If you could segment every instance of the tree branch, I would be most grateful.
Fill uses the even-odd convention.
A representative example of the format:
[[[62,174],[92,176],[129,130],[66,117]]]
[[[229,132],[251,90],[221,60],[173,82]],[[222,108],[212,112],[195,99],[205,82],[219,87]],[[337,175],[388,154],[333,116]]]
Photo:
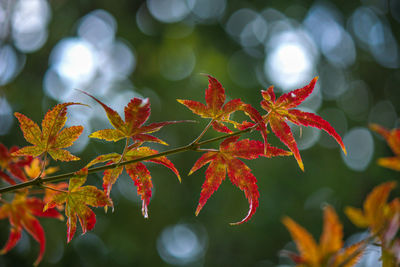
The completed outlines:
[[[91,168],[88,169],[88,174],[102,171],[114,168],[118,166],[122,166],[143,161],[160,157],[175,154],[180,153],[191,150],[196,151],[200,146],[211,143],[233,136],[241,135],[251,131],[257,127],[257,124],[249,128],[228,134],[213,138],[200,142],[191,142],[190,144],[156,154],[143,157],[127,161]],[[46,177],[44,178],[36,179],[2,188],[0,188],[0,194],[11,192],[16,190],[35,185],[38,186],[44,183],[49,183],[72,178],[75,174],[75,172],[70,172],[68,173]]]

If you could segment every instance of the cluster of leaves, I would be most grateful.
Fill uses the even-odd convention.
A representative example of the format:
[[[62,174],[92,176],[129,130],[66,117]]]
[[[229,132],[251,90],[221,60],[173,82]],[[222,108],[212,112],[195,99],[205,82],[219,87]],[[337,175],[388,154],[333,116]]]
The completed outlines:
[[[388,203],[389,194],[396,186],[396,182],[392,181],[376,186],[368,195],[363,204],[363,209],[348,207],[345,208],[345,213],[352,223],[358,227],[368,229],[369,235],[366,239],[347,247],[343,247],[343,240],[342,225],[338,219],[337,214],[331,206],[324,207],[324,224],[319,246],[312,237],[306,230],[291,219],[287,217],[283,218],[283,223],[289,231],[298,249],[300,255],[291,252],[283,251],[299,266],[315,267],[319,266],[340,267],[350,267],[355,265],[369,244],[373,244],[379,246],[381,250],[381,256],[382,266],[387,267],[400,266],[400,198],[395,198]],[[395,170],[400,170],[400,129],[394,129],[390,131],[377,124],[371,124],[370,128],[383,136],[396,156],[387,158],[381,158],[377,161],[379,165]]]
[[[35,264],[39,263],[42,258],[45,247],[44,232],[39,222],[34,216],[40,216],[64,219],[60,212],[64,210],[67,226],[67,242],[70,242],[76,232],[78,219],[83,233],[94,228],[96,220],[95,214],[90,207],[114,207],[110,195],[112,188],[124,169],[134,182],[138,194],[142,200],[142,214],[147,219],[153,184],[150,172],[144,162],[151,162],[161,164],[173,171],[180,181],[180,175],[174,164],[165,156],[191,150],[205,153],[195,162],[189,174],[209,163],[200,194],[200,198],[195,214],[197,215],[211,196],[219,187],[227,174],[231,182],[243,192],[249,203],[249,213],[238,224],[248,221],[254,214],[259,204],[259,194],[256,177],[252,174],[250,168],[240,159],[251,160],[261,157],[289,156],[293,154],[301,170],[305,169],[295,140],[288,123],[319,128],[333,136],[345,152],[342,140],[330,124],[317,115],[296,109],[313,91],[317,78],[302,88],[283,94],[277,100],[272,87],[262,93],[261,107],[268,112],[262,115],[255,108],[238,98],[225,103],[226,97],[225,90],[215,78],[208,76],[209,85],[205,92],[205,104],[192,100],[177,100],[194,113],[210,120],[201,134],[188,145],[162,152],[147,147],[144,143],[153,142],[165,145],[167,143],[152,134],[165,126],[186,121],[170,121],[146,124],[150,114],[150,104],[148,99],[133,98],[124,109],[124,119],[114,110],[93,96],[83,92],[102,106],[113,128],[100,130],[92,133],[88,137],[115,142],[125,139],[125,145],[122,153],[111,153],[98,156],[77,172],[55,176],[47,176],[57,170],[48,166],[49,159],[64,161],[80,160],[65,149],[73,144],[83,131],[83,126],[75,126],[64,128],[67,118],[67,108],[82,103],[65,103],[57,105],[47,112],[42,122],[42,129],[34,122],[23,114],[15,113],[25,138],[31,145],[19,149],[14,147],[9,150],[0,144],[0,176],[4,182],[10,184],[9,188],[0,189],[0,193],[13,192],[13,198],[1,198],[0,219],[9,218],[11,228],[9,239],[1,253],[5,253],[17,244],[23,228],[40,244],[40,252]],[[311,256],[301,256],[301,262],[326,262],[328,256],[337,253],[342,244],[341,227],[332,208],[326,208],[326,228],[335,230],[336,236],[330,235],[327,229],[321,242],[320,248],[310,241],[311,250],[321,251]],[[289,219],[285,219],[285,223],[289,228],[299,246],[305,247],[300,238],[307,236],[306,232]],[[88,174],[101,170],[104,171],[102,190],[90,185],[85,185]],[[268,127],[290,151],[271,146],[267,141]],[[240,139],[240,135],[255,130],[262,134],[263,142],[256,140]],[[206,140],[201,140],[211,127],[224,135]],[[235,112],[243,112],[252,121],[235,121],[230,116]],[[355,249],[341,251],[333,261],[338,263]],[[204,145],[221,140],[219,148],[204,148]],[[69,183],[50,183],[69,178]],[[41,192],[43,198],[31,197]],[[309,254],[308,249],[300,249]],[[92,167],[97,164],[103,164],[99,167]],[[238,130],[233,131],[228,125]]]

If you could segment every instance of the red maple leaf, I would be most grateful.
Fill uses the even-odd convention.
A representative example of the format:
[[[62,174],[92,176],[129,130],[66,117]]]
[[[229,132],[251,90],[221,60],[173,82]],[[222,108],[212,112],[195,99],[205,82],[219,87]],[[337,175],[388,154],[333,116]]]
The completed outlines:
[[[261,91],[263,99],[261,103],[262,108],[269,112],[263,116],[263,121],[270,124],[271,129],[275,134],[293,153],[297,161],[300,168],[304,171],[304,166],[295,140],[287,121],[291,122],[297,125],[309,126],[324,130],[338,142],[345,154],[346,154],[346,150],[341,138],[335,130],[329,123],[319,116],[313,113],[302,111],[294,108],[301,104],[312,92],[317,80],[317,76],[307,85],[302,88],[291,91],[282,95],[277,100],[272,86],[265,91]]]
[[[142,213],[145,218],[148,218],[148,207],[152,193],[152,186],[153,188],[152,179],[150,173],[146,166],[141,162],[134,163],[122,166],[118,166],[112,169],[104,170],[103,185],[104,192],[109,196],[113,185],[121,174],[125,166],[126,171],[133,181],[137,189],[137,193],[141,196],[142,202]],[[137,143],[133,144],[125,154],[122,159],[124,161],[132,160],[157,154],[158,151],[145,147],[137,147]],[[108,164],[116,163],[121,161],[121,155],[117,153],[112,153],[98,156],[87,165],[89,167],[95,164],[105,162]],[[145,161],[161,164],[170,169],[174,172],[180,181],[180,176],[178,171],[175,167],[173,163],[164,156],[150,159]]]
[[[58,218],[62,220],[63,216],[54,209],[48,209],[47,211],[43,211],[44,205],[43,201],[37,198],[31,197],[29,198],[24,194],[19,193],[15,195],[14,200],[10,203],[3,204],[0,208],[0,219],[8,218],[11,226],[11,231],[7,243],[0,252],[0,254],[5,254],[17,244],[21,237],[22,229],[25,229],[40,245],[39,255],[34,264],[35,265],[39,264],[43,256],[45,249],[45,237],[43,228],[35,216]]]
[[[9,151],[1,142],[0,144],[0,178],[6,181],[11,184],[15,184],[15,182],[10,175],[8,175],[5,171],[9,173],[14,177],[21,181],[27,181],[27,178],[23,171],[23,168],[31,163],[33,157],[27,156],[12,156],[11,154],[19,149],[17,146],[12,146]]]
[[[89,96],[101,105],[105,111],[108,118],[111,124],[115,129],[105,129],[94,132],[88,137],[101,139],[115,142],[125,138],[132,138],[133,141],[146,142],[144,141],[155,142],[166,145],[168,144],[158,138],[149,134],[158,131],[164,126],[171,124],[179,123],[184,121],[170,121],[154,123],[143,125],[148,119],[150,115],[150,103],[146,97],[146,99],[134,98],[124,107],[125,118],[124,122],[118,113],[93,96],[84,91],[80,91]]]
[[[205,93],[206,106],[203,103],[191,100],[185,100],[177,99],[178,102],[184,105],[188,108],[194,113],[204,118],[210,118],[213,120],[212,125],[215,130],[221,132],[228,133],[233,132],[222,123],[231,123],[238,126],[238,123],[234,121],[230,120],[230,115],[234,112],[241,109],[244,104],[240,99],[234,99],[229,101],[225,103],[226,96],[225,94],[225,90],[222,86],[217,79],[209,75],[207,75],[209,83],[208,87]]]
[[[226,139],[221,143],[219,151],[211,151],[204,154],[196,161],[189,174],[191,174],[206,164],[210,163],[205,174],[205,181],[202,187],[199,203],[196,212],[196,217],[209,198],[219,187],[222,182],[225,178],[227,173],[232,183],[244,192],[250,206],[247,216],[239,222],[231,224],[240,224],[249,220],[254,213],[259,204],[258,201],[259,195],[256,178],[251,172],[250,168],[237,158],[250,159],[254,159],[260,156],[266,157],[291,155],[291,153],[268,145],[267,150],[267,154],[264,154],[264,145],[262,142],[248,139],[237,141],[239,137],[235,136]]]

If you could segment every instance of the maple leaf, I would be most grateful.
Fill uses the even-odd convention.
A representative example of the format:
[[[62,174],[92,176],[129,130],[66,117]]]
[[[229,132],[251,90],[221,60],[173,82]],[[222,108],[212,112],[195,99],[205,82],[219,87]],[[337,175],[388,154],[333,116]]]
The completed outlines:
[[[102,106],[111,124],[116,129],[105,129],[97,131],[89,135],[88,137],[102,139],[108,141],[118,141],[124,138],[132,138],[133,141],[146,142],[155,142],[167,145],[167,143],[156,137],[149,134],[160,130],[164,126],[177,123],[186,122],[184,121],[170,121],[154,123],[143,125],[148,119],[150,115],[150,104],[147,98],[146,99],[134,98],[124,107],[125,120],[124,122],[118,113],[93,96],[86,92],[82,91],[81,92],[89,96]]]
[[[375,239],[379,239],[382,255],[381,259],[383,266],[397,266],[400,262],[400,239],[396,238],[400,225],[400,199],[396,198],[389,203],[387,201],[390,193],[396,185],[396,182],[387,182],[377,186],[369,193],[364,202],[363,210],[351,207],[346,207],[345,212],[349,219],[357,226],[363,228],[369,228]]]
[[[118,166],[112,169],[104,170],[103,185],[104,192],[109,196],[113,185],[121,174],[124,167],[129,176],[132,178],[137,189],[137,193],[141,196],[142,202],[142,213],[145,218],[148,218],[148,207],[152,193],[152,181],[150,173],[146,166],[141,162],[134,163],[122,166]],[[127,151],[123,158],[124,161],[132,160],[157,154],[158,151],[145,147],[137,147],[133,146],[130,150]],[[117,153],[112,153],[99,156],[90,162],[87,166],[88,167],[101,162],[109,162],[106,164],[118,163],[121,159],[121,155]],[[180,176],[178,171],[175,167],[172,162],[168,160],[166,156],[143,160],[163,165],[173,171],[180,181]]]
[[[21,129],[26,140],[33,145],[24,147],[12,153],[13,156],[21,156],[26,155],[35,157],[43,154],[44,153],[49,153],[54,160],[68,161],[79,160],[79,158],[73,155],[68,151],[63,149],[72,145],[75,140],[79,137],[83,130],[83,126],[73,126],[62,129],[66,122],[67,118],[66,114],[67,112],[67,107],[71,105],[84,105],[82,104],[69,102],[71,103],[63,103],[57,105],[47,112],[42,122],[42,131],[37,124],[23,114],[16,112],[14,114],[19,121]]]
[[[267,91],[262,90],[261,92],[263,99],[261,103],[262,108],[269,112],[263,116],[263,121],[270,124],[271,129],[274,133],[293,153],[297,161],[300,168],[304,171],[304,167],[297,145],[287,121],[291,122],[297,125],[309,126],[324,130],[338,142],[345,154],[346,154],[346,150],[341,138],[332,126],[326,121],[316,114],[299,110],[294,108],[301,104],[312,92],[317,80],[317,76],[307,85],[302,88],[291,91],[282,95],[277,100],[273,90],[273,86],[269,87]],[[253,120],[258,121],[261,119],[253,116]],[[262,131],[266,131],[267,128],[261,128]],[[250,117],[253,113],[249,113]],[[262,134],[266,136],[266,132]]]
[[[209,83],[208,87],[205,93],[206,106],[203,103],[191,100],[187,100],[177,99],[178,102],[184,105],[188,108],[194,113],[204,118],[210,118],[213,120],[212,125],[215,130],[221,132],[228,133],[233,132],[222,123],[231,123],[236,126],[239,124],[229,119],[230,115],[234,112],[240,110],[244,103],[239,99],[235,99],[231,100],[225,103],[226,94],[225,96],[225,90],[222,86],[217,79],[209,75],[207,75]]]
[[[28,198],[25,194],[17,193],[12,202],[4,204],[0,207],[0,219],[8,218],[11,226],[10,234],[7,243],[0,252],[0,254],[5,254],[17,244],[21,237],[22,228],[24,229],[39,243],[40,247],[39,254],[34,264],[34,265],[38,265],[42,259],[45,249],[45,244],[46,242],[43,228],[35,216],[56,218],[62,220],[63,216],[54,209],[48,209],[47,211],[43,211],[44,205],[43,201],[37,198],[32,197]]]
[[[47,160],[44,164],[43,162],[44,161],[39,158],[33,158],[29,165],[24,166],[24,170],[29,179],[34,179],[41,175],[41,177],[45,177],[47,175],[52,174],[59,170],[59,167],[46,167],[49,163]],[[44,167],[44,169],[42,172],[42,167]]]
[[[389,220],[394,214],[392,209],[390,209],[390,205],[387,200],[391,191],[396,186],[396,182],[387,182],[375,187],[368,195],[365,200],[363,206],[363,210],[357,208],[349,207],[345,207],[345,212],[348,217],[352,222],[352,223],[361,228],[369,227],[374,234],[380,233],[387,224]]]
[[[287,253],[298,266],[323,267],[328,266],[333,267],[337,267],[341,266],[350,267],[355,265],[361,255],[362,242],[353,245],[343,249],[343,237],[342,226],[334,209],[330,206],[326,206],[324,209],[324,223],[322,235],[321,234],[319,246],[309,232],[288,217],[286,217],[282,220],[284,224],[289,231],[296,245],[300,255]]]
[[[381,126],[376,124],[371,124],[370,129],[376,132],[382,136],[384,138],[395,155],[394,157],[387,157],[378,159],[378,164],[384,167],[392,169],[398,171],[400,171],[400,129],[396,129],[388,130]]]
[[[11,147],[9,151],[1,142],[0,144],[0,178],[6,181],[11,184],[15,184],[15,182],[5,171],[9,172],[14,177],[21,181],[27,181],[27,178],[22,169],[26,166],[29,165],[32,160],[32,157],[22,156],[24,157],[15,156],[11,156],[12,153],[18,150],[18,147],[16,146]]]
[[[24,169],[28,179],[34,179],[40,176],[41,177],[43,178],[47,175],[52,174],[60,169],[58,168],[60,167],[46,167],[49,163],[47,160],[45,164],[40,158],[34,158],[29,165],[25,166]],[[46,186],[44,189],[44,194],[45,194],[43,198],[44,203],[48,202],[52,199],[53,195],[58,194],[60,190],[62,191],[68,187],[68,183],[64,182],[61,182],[57,184],[50,183],[46,183],[47,188]],[[63,208],[63,206],[62,207],[61,205],[56,207],[60,210],[64,209]],[[43,166],[44,170],[42,171]],[[51,188],[53,189],[48,189]]]
[[[251,172],[250,168],[237,158],[250,159],[254,159],[260,156],[268,157],[277,156],[284,156],[291,155],[291,153],[268,145],[267,154],[264,154],[264,144],[259,141],[246,139],[238,141],[239,136],[235,136],[226,139],[221,143],[219,151],[212,151],[204,153],[195,163],[190,171],[189,175],[191,174],[206,164],[210,163],[205,174],[205,181],[202,186],[199,203],[196,210],[196,217],[209,198],[219,187],[225,178],[227,173],[232,183],[244,192],[250,206],[247,216],[239,222],[231,224],[240,224],[249,220],[255,212],[258,205],[259,191],[258,193],[257,180]]]
[[[102,191],[93,186],[81,186],[85,183],[88,172],[87,167],[75,173],[74,177],[69,180],[68,192],[61,192],[53,195],[51,200],[45,205],[44,210],[56,207],[65,203],[65,214],[67,218],[67,242],[69,243],[72,239],[76,231],[77,218],[78,218],[82,229],[82,234],[85,234],[88,230],[92,230],[96,222],[96,218],[95,213],[87,206],[89,205],[95,207],[113,206],[111,199]]]

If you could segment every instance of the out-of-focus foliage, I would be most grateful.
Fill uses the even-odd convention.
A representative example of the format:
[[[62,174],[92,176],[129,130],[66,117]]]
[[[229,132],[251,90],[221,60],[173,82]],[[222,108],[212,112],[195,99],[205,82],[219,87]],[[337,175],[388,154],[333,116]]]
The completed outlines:
[[[317,244],[313,237],[302,227],[290,218],[286,216],[283,220],[283,223],[289,231],[301,255],[289,254],[293,261],[299,266],[311,266],[309,267],[329,266],[333,267],[337,266],[350,267],[356,265],[362,253],[363,241],[350,246],[343,248],[343,228],[334,209],[330,206],[324,207],[324,213],[323,230],[321,235],[319,244]]]
[[[395,156],[393,157],[378,158],[378,164],[384,167],[392,169],[398,171],[400,171],[400,129],[396,129],[390,130],[390,131],[379,125],[375,124],[370,124],[370,128],[381,135],[385,140],[388,144]]]
[[[359,207],[367,194],[375,185],[386,180],[398,179],[398,173],[374,165],[375,159],[392,155],[390,149],[367,129],[368,123],[377,123],[388,129],[397,127],[400,108],[399,36],[400,10],[398,1],[363,0],[359,1],[248,1],[204,0],[90,1],[0,0],[0,140],[8,147],[25,144],[13,112],[18,110],[37,122],[55,102],[86,102],[91,108],[76,106],[72,108],[67,125],[83,125],[85,130],[77,143],[72,146],[72,152],[88,163],[95,156],[122,150],[122,144],[89,140],[88,133],[108,127],[103,109],[74,89],[86,90],[117,111],[133,97],[148,97],[152,104],[151,121],[191,119],[191,115],[175,99],[189,99],[202,93],[207,84],[201,73],[209,73],[219,79],[229,91],[228,100],[240,97],[258,107],[260,91],[272,85],[287,90],[300,87],[317,75],[319,80],[313,94],[299,107],[304,111],[314,111],[329,121],[342,137],[348,153],[347,157],[340,158],[336,144],[332,138],[316,129],[295,127],[292,131],[308,169],[302,174],[294,161],[275,159],[246,162],[258,178],[259,200],[257,219],[235,228],[229,227],[227,223],[242,215],[248,208],[240,193],[232,187],[221,187],[198,217],[192,215],[198,200],[197,192],[203,181],[203,173],[182,177],[182,184],[170,182],[174,175],[156,166],[152,171],[154,187],[152,198],[152,217],[145,221],[140,214],[141,200],[133,191],[134,184],[126,175],[117,181],[111,194],[117,208],[112,215],[99,214],[94,231],[74,240],[67,246],[63,244],[65,225],[43,220],[47,241],[47,252],[42,261],[42,266],[124,266],[128,265],[151,266],[175,265],[236,266],[270,266],[289,264],[286,258],[279,257],[276,252],[283,248],[292,249],[287,232],[279,222],[284,214],[294,218],[315,236],[320,232],[322,202],[333,205],[341,218],[343,207],[349,205]],[[0,259],[0,265],[29,266],[37,254],[37,245],[23,234],[16,248]],[[198,135],[204,125],[200,123],[182,129],[173,127],[160,131],[160,137],[174,147],[188,142]],[[189,153],[171,157],[178,169],[188,172],[198,156]],[[343,220],[346,237],[358,231],[348,220]],[[369,249],[362,262],[372,262],[381,256]],[[62,171],[74,171],[83,165],[60,165]],[[0,231],[0,242],[6,243],[8,232]],[[101,177],[89,179],[90,183],[101,185]],[[270,139],[274,145],[282,147],[279,140]],[[7,221],[2,221],[1,228],[7,229]],[[154,149],[161,150],[162,146],[154,145]]]

